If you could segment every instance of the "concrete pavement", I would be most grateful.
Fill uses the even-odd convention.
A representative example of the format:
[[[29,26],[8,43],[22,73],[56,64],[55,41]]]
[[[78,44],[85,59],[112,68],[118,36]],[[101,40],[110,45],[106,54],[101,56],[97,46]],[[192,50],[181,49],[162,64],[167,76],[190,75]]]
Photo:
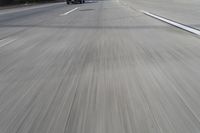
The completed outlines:
[[[137,10],[133,10],[127,6],[120,3],[125,1],[106,0],[104,1],[92,1],[82,5],[71,5],[59,4],[49,6],[42,8],[36,8],[24,11],[11,12],[0,15],[0,125],[0,133],[134,133],[198,133],[200,130],[200,82],[200,73],[199,69],[200,63],[200,41],[199,37],[161,22],[145,15]],[[77,10],[71,11],[76,8]]]

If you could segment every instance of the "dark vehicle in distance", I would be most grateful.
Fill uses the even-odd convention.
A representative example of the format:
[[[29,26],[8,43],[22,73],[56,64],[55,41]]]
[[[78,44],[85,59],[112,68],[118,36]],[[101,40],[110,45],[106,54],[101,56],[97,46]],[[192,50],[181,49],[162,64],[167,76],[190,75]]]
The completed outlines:
[[[74,3],[78,3],[82,4],[85,3],[85,0],[66,0],[66,3],[69,4]]]

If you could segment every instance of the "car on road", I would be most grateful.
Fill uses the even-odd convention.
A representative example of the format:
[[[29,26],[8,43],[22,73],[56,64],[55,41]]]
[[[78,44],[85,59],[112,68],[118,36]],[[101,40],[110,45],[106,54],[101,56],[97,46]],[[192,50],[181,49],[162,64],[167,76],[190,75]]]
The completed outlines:
[[[67,4],[78,3],[82,4],[85,3],[85,0],[66,0],[66,2]]]

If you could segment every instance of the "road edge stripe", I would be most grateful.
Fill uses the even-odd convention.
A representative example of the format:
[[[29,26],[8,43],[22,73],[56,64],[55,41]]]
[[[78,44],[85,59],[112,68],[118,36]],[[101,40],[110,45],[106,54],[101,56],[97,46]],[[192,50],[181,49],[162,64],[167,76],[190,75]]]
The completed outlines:
[[[141,10],[142,14],[143,12],[144,14],[157,19],[164,22],[176,27],[180,28],[181,29],[197,35],[200,35],[200,30],[194,28],[186,25],[184,24],[182,24],[178,22],[173,21],[163,17],[153,14],[143,10]]]

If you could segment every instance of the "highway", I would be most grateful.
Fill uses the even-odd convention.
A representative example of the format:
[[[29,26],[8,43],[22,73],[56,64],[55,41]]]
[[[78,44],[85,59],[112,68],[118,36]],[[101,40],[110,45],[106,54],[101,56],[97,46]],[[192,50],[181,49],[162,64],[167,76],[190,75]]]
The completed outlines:
[[[189,26],[199,29],[200,15],[199,8],[200,2],[193,0],[181,4],[180,0],[174,0],[174,4],[171,4],[172,0],[163,3],[158,0],[150,0],[146,3],[145,0],[94,0],[81,4],[67,5],[63,3],[46,4],[42,5],[20,8],[0,10],[0,133],[200,133],[200,36],[176,27],[144,14],[141,10],[152,13]]]

